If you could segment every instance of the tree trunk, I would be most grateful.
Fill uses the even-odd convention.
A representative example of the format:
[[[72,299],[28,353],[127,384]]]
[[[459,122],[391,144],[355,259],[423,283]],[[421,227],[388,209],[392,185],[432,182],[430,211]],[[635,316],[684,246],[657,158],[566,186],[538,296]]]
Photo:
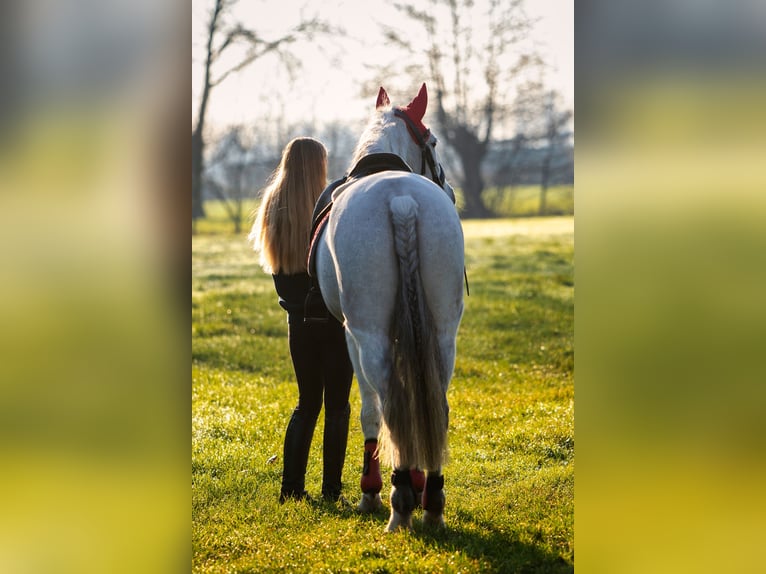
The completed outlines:
[[[540,200],[539,211],[539,215],[545,215],[547,208],[547,203],[546,205],[547,197],[546,199],[548,187],[547,182],[544,182],[541,187]]]
[[[549,185],[550,175],[550,167],[552,159],[552,153],[553,146],[549,143],[549,149],[544,157],[541,169],[541,188],[540,193],[539,214],[540,216],[545,215],[547,208],[547,193]]]
[[[192,134],[192,222],[205,217],[202,194],[202,176],[204,169],[204,129],[208,102],[213,85],[211,77],[211,70],[214,57],[214,49],[213,44],[215,35],[218,28],[218,19],[225,7],[223,0],[216,0],[208,26],[207,47],[204,71],[204,79],[197,116],[197,122]],[[197,226],[193,226],[194,231]]]
[[[236,203],[233,215],[233,219],[235,234],[239,235],[242,229],[243,215],[243,207],[244,195],[242,187],[242,183],[240,181],[236,201]]]
[[[486,146],[465,129],[456,130],[459,138],[450,142],[457,153],[463,168],[462,190],[464,199],[464,204],[461,215],[466,218],[488,218],[494,214],[487,208],[482,197],[484,189],[484,182],[481,172],[481,167],[486,151]]]
[[[192,134],[192,221],[205,217],[204,208],[202,198],[202,174],[204,166],[203,163],[204,143],[201,132],[201,121]]]
[[[211,63],[210,48],[209,48],[205,71],[205,75],[202,94],[200,100],[197,117],[197,122],[192,134],[192,219],[194,220],[205,217],[202,193],[202,176],[204,169],[204,131],[207,107],[212,87],[210,77],[210,67]]]
[[[464,199],[464,203],[461,215],[466,218],[486,218],[492,215],[491,211],[486,206],[482,198],[482,193],[484,189],[484,183],[480,173],[480,164],[468,163],[467,165],[464,161],[464,177],[462,189]]]

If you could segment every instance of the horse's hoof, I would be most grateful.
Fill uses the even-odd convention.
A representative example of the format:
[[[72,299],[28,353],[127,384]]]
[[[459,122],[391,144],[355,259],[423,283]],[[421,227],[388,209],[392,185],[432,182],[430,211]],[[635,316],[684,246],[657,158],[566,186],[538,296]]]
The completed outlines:
[[[382,501],[379,493],[364,493],[357,507],[357,511],[364,513],[371,513],[376,511],[382,507]]]
[[[406,517],[406,518],[396,512],[392,512],[390,519],[385,529],[385,533],[391,533],[401,529],[409,531],[413,531],[411,519],[411,514]]]
[[[445,524],[444,520],[443,513],[434,513],[424,509],[422,519],[424,525],[434,528],[444,528]]]

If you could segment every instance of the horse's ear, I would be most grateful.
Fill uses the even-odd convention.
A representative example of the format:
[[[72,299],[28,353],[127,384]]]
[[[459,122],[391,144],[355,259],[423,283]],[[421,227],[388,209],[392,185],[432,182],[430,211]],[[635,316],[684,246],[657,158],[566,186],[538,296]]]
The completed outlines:
[[[413,120],[420,121],[424,116],[426,111],[428,98],[426,84],[423,83],[417,95],[406,107],[406,108]]]
[[[381,86],[377,97],[376,106],[376,110],[386,107],[390,105],[390,100],[384,88]]]

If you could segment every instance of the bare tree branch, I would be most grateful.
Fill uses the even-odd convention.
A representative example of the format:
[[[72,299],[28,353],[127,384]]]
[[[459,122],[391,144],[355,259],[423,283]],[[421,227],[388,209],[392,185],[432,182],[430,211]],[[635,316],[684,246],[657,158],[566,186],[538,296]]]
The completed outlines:
[[[238,63],[219,75],[217,79],[211,81],[211,86],[217,86],[232,74],[242,70],[258,59],[270,53],[277,53],[285,45],[293,43],[304,35],[308,40],[317,32],[330,32],[330,27],[325,23],[316,19],[302,22],[285,35],[273,41],[266,41],[260,38],[257,33],[240,25],[229,32],[222,46],[218,49],[216,57],[220,56],[224,49],[242,40],[250,46],[247,53]],[[291,62],[290,58],[286,58],[287,63]]]
[[[237,0],[214,0],[209,13],[206,43],[206,54],[204,64],[204,77],[197,110],[196,124],[193,124],[192,139],[192,215],[193,221],[204,216],[202,189],[203,183],[206,114],[212,90],[232,74],[242,70],[260,58],[269,54],[276,54],[285,66],[292,77],[299,63],[285,47],[301,39],[312,39],[316,33],[343,32],[316,18],[306,20],[301,16],[299,23],[281,37],[270,41],[265,39],[257,32],[244,26],[240,23],[225,25],[224,20],[226,16],[231,14],[231,9]],[[216,71],[215,78],[213,68],[215,63],[220,63],[223,54],[228,52],[235,46],[244,46],[245,52],[234,65],[223,71]]]
[[[394,5],[400,12],[422,27],[427,43],[426,48],[414,49],[415,42],[389,31],[387,35],[393,46],[408,48],[408,58],[420,52],[430,76],[430,84],[435,86],[436,116],[444,138],[460,160],[462,176],[460,182],[465,201],[463,215],[478,217],[489,215],[480,198],[484,188],[482,165],[498,125],[505,122],[510,104],[509,97],[524,70],[535,63],[533,58],[518,49],[531,27],[531,22],[524,12],[521,0],[430,0],[427,9],[416,9],[401,3]],[[479,24],[487,29],[478,29]]]

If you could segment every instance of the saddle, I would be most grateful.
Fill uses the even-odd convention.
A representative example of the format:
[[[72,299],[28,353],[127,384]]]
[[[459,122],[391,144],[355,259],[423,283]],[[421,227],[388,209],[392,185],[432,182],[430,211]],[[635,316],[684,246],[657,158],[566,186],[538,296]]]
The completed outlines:
[[[325,322],[329,319],[329,312],[326,307],[320,291],[316,274],[316,246],[325,228],[333,203],[333,195],[336,190],[344,185],[372,174],[387,171],[396,171],[413,172],[403,159],[394,154],[386,153],[374,153],[361,158],[348,174],[328,185],[317,200],[312,217],[311,238],[307,258],[308,273],[311,278],[311,285],[304,304],[304,323]]]

